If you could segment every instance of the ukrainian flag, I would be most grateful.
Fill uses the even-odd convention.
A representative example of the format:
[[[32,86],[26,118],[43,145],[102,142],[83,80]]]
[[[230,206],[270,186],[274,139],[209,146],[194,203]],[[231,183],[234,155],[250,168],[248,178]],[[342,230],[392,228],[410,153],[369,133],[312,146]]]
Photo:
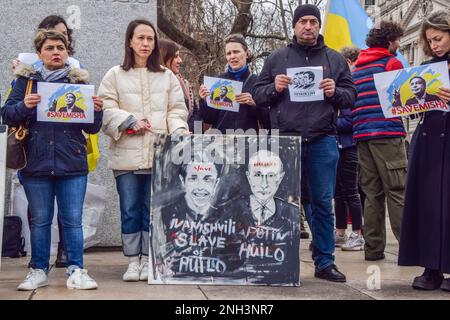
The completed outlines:
[[[363,49],[367,48],[365,41],[369,30],[373,27],[373,22],[362,7],[358,0],[328,0],[325,21],[322,32],[327,46],[338,51],[347,46],[354,46]],[[397,58],[402,62],[405,67],[409,66],[405,58],[399,53]]]
[[[326,20],[324,26],[323,32],[327,46],[338,51],[347,46],[355,46],[361,48],[366,48],[365,42],[366,36],[372,26],[372,22],[358,1],[359,0],[328,0]]]

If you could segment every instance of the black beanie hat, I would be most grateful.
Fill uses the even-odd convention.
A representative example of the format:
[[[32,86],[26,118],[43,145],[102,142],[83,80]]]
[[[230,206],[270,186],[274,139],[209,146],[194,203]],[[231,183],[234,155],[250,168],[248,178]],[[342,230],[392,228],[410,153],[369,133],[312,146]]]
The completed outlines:
[[[317,6],[315,6],[311,4],[305,4],[297,7],[294,12],[294,15],[292,23],[294,28],[298,20],[304,16],[310,15],[314,16],[318,19],[319,23],[320,26],[321,24],[321,16],[320,11]]]

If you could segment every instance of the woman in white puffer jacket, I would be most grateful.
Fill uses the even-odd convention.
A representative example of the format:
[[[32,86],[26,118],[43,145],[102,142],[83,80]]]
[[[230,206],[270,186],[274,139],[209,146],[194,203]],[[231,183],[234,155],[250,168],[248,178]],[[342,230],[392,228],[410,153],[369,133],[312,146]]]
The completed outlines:
[[[187,118],[188,114],[182,89],[176,76],[169,70],[160,66],[158,42],[156,30],[151,23],[145,20],[134,20],[127,26],[124,63],[109,70],[101,82],[98,95],[104,100],[104,115],[103,132],[111,138],[108,160],[108,166],[113,170],[120,199],[122,242],[124,255],[129,257],[129,266],[123,277],[123,281],[147,281],[148,275],[149,236],[151,172],[153,152],[154,133],[183,133],[188,131]]]

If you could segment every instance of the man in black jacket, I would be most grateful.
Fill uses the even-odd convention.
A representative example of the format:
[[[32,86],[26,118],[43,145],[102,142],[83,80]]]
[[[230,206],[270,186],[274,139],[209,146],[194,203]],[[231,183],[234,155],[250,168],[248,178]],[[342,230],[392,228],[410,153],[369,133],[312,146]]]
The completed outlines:
[[[344,58],[338,53],[325,45],[323,36],[319,35],[321,23],[320,11],[315,5],[300,5],[294,12],[293,26],[295,35],[291,44],[285,48],[276,51],[268,57],[254,90],[255,103],[271,106],[271,129],[278,129],[281,135],[289,135],[302,136],[302,164],[306,169],[306,174],[311,193],[313,246],[313,257],[316,269],[315,277],[337,282],[346,282],[346,277],[337,268],[334,262],[334,219],[332,211],[332,202],[335,186],[338,152],[336,140],[336,112],[338,108],[351,108],[356,100],[356,92],[348,66]],[[320,83],[320,87],[324,92],[324,100],[308,102],[291,102],[288,88],[292,83],[292,79],[286,75],[288,68],[308,67],[321,66],[323,70],[323,79]]]

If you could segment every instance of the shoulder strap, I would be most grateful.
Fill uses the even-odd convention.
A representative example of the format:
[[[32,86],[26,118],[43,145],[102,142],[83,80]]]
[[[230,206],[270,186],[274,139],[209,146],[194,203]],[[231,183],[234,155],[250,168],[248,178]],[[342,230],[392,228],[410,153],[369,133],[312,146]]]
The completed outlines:
[[[31,93],[33,84],[33,80],[32,79],[28,79],[27,86],[26,90],[25,95],[27,95]]]
[[[21,140],[27,135],[28,131],[27,129],[29,128],[30,120],[28,120],[22,125],[18,128],[23,130],[23,137],[19,140]],[[25,96],[31,93],[33,85],[33,81],[32,79],[28,79],[25,95]]]
[[[254,75],[255,74],[250,73],[248,77],[247,78],[243,83],[242,90],[248,82]]]

